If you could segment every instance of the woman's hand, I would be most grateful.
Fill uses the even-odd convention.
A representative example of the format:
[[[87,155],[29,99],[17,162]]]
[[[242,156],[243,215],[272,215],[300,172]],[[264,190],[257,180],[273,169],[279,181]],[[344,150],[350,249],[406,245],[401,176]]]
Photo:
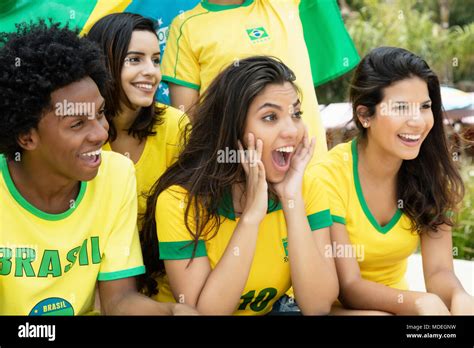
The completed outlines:
[[[254,134],[250,133],[248,135],[246,155],[244,150],[240,141],[239,141],[238,145],[242,161],[242,165],[246,174],[246,189],[245,193],[246,201],[242,216],[242,220],[258,223],[260,223],[266,215],[268,206],[268,186],[266,180],[265,168],[261,160],[263,148],[263,141],[260,139],[255,140]]]
[[[454,293],[451,300],[451,314],[456,315],[474,315],[474,297],[469,294],[463,290],[459,290]]]
[[[444,303],[437,295],[430,293],[423,293],[415,302],[415,314],[420,315],[449,315],[451,314],[448,309]]]
[[[302,192],[302,186],[304,174],[307,165],[310,161],[313,155],[316,141],[314,137],[309,141],[308,133],[306,128],[305,134],[302,140],[295,149],[295,152],[291,159],[290,166],[282,182],[274,185],[276,192],[281,200],[288,199],[296,199]]]

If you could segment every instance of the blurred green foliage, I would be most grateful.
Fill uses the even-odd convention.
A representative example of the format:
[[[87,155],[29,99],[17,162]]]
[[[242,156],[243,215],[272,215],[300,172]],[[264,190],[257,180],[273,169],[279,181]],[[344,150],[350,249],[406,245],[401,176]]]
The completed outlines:
[[[439,4],[437,0],[418,1],[414,0],[354,0],[347,2],[352,11],[344,19],[347,28],[361,57],[368,53],[373,48],[381,46],[395,46],[407,49],[423,57],[438,75],[442,84],[453,86],[462,81],[472,81],[474,74],[474,10],[474,0],[451,0],[449,4],[450,14],[450,28],[443,29],[440,22]],[[316,90],[320,104],[325,104],[347,100],[348,86],[352,72],[317,88]]]
[[[453,248],[454,246],[453,254],[454,258],[470,260],[474,260],[474,164],[472,164],[472,157],[464,159],[462,164],[461,171],[464,181],[466,189],[466,194],[460,211],[457,218],[457,226],[454,227],[453,232]]]

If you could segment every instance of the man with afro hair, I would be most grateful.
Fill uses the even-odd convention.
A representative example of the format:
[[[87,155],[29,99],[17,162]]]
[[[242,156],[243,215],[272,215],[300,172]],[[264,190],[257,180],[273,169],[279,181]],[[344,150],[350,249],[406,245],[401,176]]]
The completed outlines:
[[[196,313],[193,309],[180,304],[158,303],[138,293],[136,287],[135,276],[145,273],[136,224],[137,205],[135,176],[132,162],[122,155],[100,150],[108,137],[108,124],[104,115],[104,99],[100,92],[107,81],[107,74],[99,49],[87,39],[78,37],[77,32],[56,23],[41,20],[37,23],[19,24],[15,33],[0,33],[0,295],[0,315],[81,315],[93,311],[95,289],[98,282],[102,313],[107,314],[157,314]]]

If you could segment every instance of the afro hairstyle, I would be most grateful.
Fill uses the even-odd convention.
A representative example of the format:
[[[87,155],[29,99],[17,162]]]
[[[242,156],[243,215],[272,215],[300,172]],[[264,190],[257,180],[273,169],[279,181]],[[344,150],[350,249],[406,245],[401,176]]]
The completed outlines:
[[[41,18],[38,22],[20,23],[16,25],[16,32],[10,33],[0,33],[0,153],[13,160],[17,153],[22,153],[22,149],[18,143],[19,137],[36,128],[46,110],[51,110],[51,94],[57,90],[89,76],[95,82],[102,93],[109,78],[105,65],[104,58],[98,46],[90,40],[78,37],[79,31],[70,29],[67,25],[63,27],[51,19],[47,22]]]

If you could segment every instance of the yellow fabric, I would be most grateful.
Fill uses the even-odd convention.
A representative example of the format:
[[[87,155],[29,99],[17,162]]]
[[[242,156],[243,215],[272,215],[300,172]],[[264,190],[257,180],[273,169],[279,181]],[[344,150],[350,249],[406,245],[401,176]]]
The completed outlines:
[[[269,206],[269,211],[261,223],[257,241],[256,249],[250,273],[238,307],[234,313],[236,315],[263,315],[270,311],[275,301],[279,299],[291,286],[290,272],[287,249],[287,230],[284,215],[280,205],[274,208],[273,202]],[[188,245],[192,238],[184,223],[184,213],[186,205],[186,192],[182,187],[172,186],[158,196],[156,211],[156,218],[160,252],[160,259],[168,260],[179,259],[191,259],[193,245]],[[229,193],[220,205],[221,225],[215,237],[206,241],[200,240],[196,253],[196,257],[208,257],[212,269],[214,269],[222,256],[237,225],[239,218],[235,219],[231,197]],[[328,208],[328,203],[324,188],[308,174],[305,178],[303,188],[305,203],[305,208],[310,226],[313,231],[330,226],[332,222]],[[159,293],[154,298],[161,302],[175,302],[167,278],[158,279]]]
[[[202,94],[208,87],[214,78],[226,67],[237,60],[255,55],[271,55],[279,58],[295,72],[296,82],[302,92],[302,103],[303,119],[307,125],[310,136],[316,136],[316,148],[312,164],[327,151],[325,132],[322,124],[313,84],[309,57],[298,12],[299,1],[277,1],[261,0],[252,2],[246,1],[243,6],[218,11],[205,9],[210,4],[200,3],[195,8],[176,17],[172,23],[162,64],[163,80],[195,89]],[[259,29],[260,38],[256,39],[251,29]],[[219,7],[213,4],[213,8]]]
[[[154,130],[156,134],[147,138],[143,152],[135,166],[138,201],[138,217],[145,213],[146,207],[146,196],[153,185],[171,164],[175,162],[179,154],[180,148],[179,144],[181,137],[181,133],[186,125],[189,121],[186,115],[179,110],[169,106],[167,106],[165,114],[162,116],[163,123],[155,126]],[[103,146],[103,150],[111,150],[110,144],[108,143]],[[157,103],[157,107],[164,107],[165,105]]]
[[[98,0],[96,5],[93,11],[89,17],[82,30],[80,34],[82,36],[88,33],[91,27],[100,19],[106,15],[113,13],[121,13],[131,4],[132,0],[116,0],[112,1],[108,0]]]
[[[81,183],[81,191],[69,210],[61,214],[48,214],[40,211],[27,202],[15,188],[4,157],[0,157],[0,199],[2,207],[0,213],[0,314],[17,315],[82,315],[93,311],[96,282],[130,277],[145,273],[136,225],[136,189],[134,169],[130,161],[120,155],[110,152],[103,152],[101,165],[97,176],[91,181]]]
[[[405,276],[407,264],[407,259],[417,248],[419,241],[419,235],[411,230],[411,223],[408,217],[399,210],[388,224],[380,227],[369,211],[361,190],[357,192],[360,187],[358,178],[354,174],[354,170],[357,166],[357,152],[356,139],[351,142],[340,144],[328,152],[327,156],[315,166],[315,175],[328,190],[331,214],[334,222],[344,223],[355,252],[359,251],[357,257],[361,272],[361,276],[365,279],[386,285],[394,288],[406,290],[408,286],[405,280]],[[338,252],[337,245],[332,251]]]

